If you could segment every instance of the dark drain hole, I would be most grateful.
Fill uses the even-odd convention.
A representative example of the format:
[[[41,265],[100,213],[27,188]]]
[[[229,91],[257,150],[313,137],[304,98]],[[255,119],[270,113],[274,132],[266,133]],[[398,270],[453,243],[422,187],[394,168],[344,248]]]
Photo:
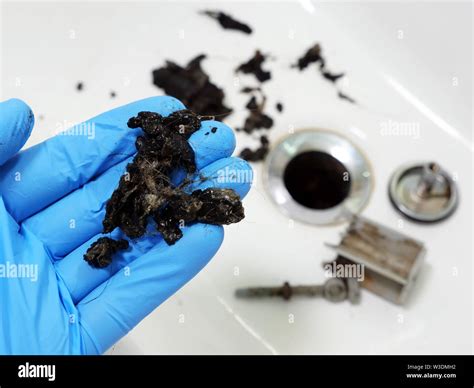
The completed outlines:
[[[318,151],[308,151],[295,156],[288,164],[284,172],[284,183],[288,191],[295,201],[306,207],[314,209],[326,209],[331,208],[341,203],[349,194],[351,185],[350,174],[342,163],[332,156],[326,153]]]

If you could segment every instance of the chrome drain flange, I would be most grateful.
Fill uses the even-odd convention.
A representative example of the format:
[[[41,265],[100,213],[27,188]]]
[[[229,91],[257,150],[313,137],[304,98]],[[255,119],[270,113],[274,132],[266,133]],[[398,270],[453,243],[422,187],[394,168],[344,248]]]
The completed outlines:
[[[372,172],[369,163],[363,154],[350,140],[334,131],[318,129],[304,129],[299,130],[283,139],[274,146],[267,158],[264,171],[264,182],[266,189],[273,201],[284,214],[293,219],[312,224],[319,225],[334,224],[349,220],[354,214],[358,214],[365,206],[372,192],[373,184]]]

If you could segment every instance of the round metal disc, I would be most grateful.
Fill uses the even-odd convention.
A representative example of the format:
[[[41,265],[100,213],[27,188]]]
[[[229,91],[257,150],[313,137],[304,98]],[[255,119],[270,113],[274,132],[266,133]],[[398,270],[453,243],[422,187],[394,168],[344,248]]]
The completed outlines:
[[[362,152],[349,140],[336,132],[318,129],[302,129],[284,138],[275,145],[266,159],[263,177],[266,190],[275,204],[284,214],[293,219],[317,225],[334,224],[349,220],[353,214],[358,214],[366,204],[370,196],[373,185],[372,172],[369,164]],[[322,209],[316,209],[304,206],[293,198],[285,184],[284,175],[289,163],[299,155],[313,151],[328,154],[342,164],[350,176],[350,188],[342,201],[334,206]],[[306,173],[302,169],[301,174]]]
[[[396,170],[390,181],[389,188],[389,195],[392,203],[397,210],[407,217],[413,220],[423,222],[435,222],[445,219],[453,213],[458,203],[458,192],[457,187],[451,176],[435,163],[429,162],[424,163],[420,162],[403,166]]]

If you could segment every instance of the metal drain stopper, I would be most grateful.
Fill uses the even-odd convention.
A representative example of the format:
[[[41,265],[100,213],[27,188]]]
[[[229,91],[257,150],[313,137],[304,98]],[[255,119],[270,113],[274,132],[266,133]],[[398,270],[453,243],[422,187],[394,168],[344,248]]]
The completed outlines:
[[[445,219],[453,213],[457,205],[459,196],[456,184],[449,174],[440,167],[437,163],[431,162],[425,163],[415,163],[403,166],[396,170],[390,181],[389,188],[389,195],[392,203],[397,210],[407,217],[413,220],[423,222],[435,222]]]

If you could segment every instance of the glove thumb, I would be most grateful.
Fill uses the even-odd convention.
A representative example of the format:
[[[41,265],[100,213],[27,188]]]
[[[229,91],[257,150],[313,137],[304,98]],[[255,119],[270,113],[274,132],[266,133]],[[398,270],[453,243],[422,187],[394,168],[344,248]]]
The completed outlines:
[[[21,149],[26,142],[30,135],[34,124],[34,116],[29,106],[24,102],[18,99],[11,99],[0,103],[0,166],[2,165]]]

